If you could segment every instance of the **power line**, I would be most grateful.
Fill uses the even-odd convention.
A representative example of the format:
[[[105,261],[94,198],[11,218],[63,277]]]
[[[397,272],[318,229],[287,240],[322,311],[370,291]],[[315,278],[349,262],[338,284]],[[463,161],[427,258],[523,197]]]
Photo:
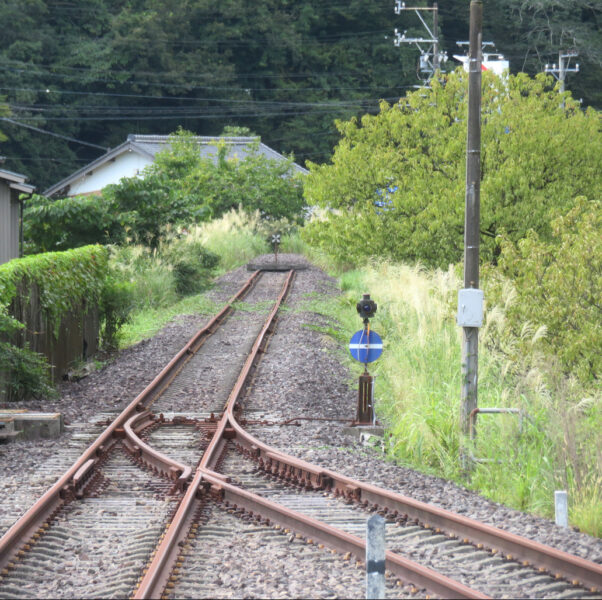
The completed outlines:
[[[198,98],[186,96],[162,96],[138,94],[113,93],[109,92],[90,92],[45,88],[5,87],[0,86],[0,90],[11,91],[20,91],[50,94],[58,94],[82,96],[115,97],[134,98],[160,100],[198,101]],[[239,86],[234,87],[200,86],[193,89],[202,89],[220,91],[224,91],[228,90],[241,92],[254,91],[260,91],[264,93],[298,92],[317,91],[351,91],[362,90],[379,91],[373,86],[339,87],[331,87],[327,88],[321,87],[285,88],[251,88]],[[404,88],[410,88],[414,86],[400,86]]]
[[[220,39],[191,40],[171,39],[167,37],[154,37],[152,42],[173,46],[205,47],[214,46],[237,48],[243,46],[262,45],[262,40],[230,39],[226,38]],[[380,34],[387,34],[388,30],[384,29],[379,30],[351,32],[312,37],[301,37],[289,38],[296,43],[303,44],[304,47],[315,45],[326,45],[339,43],[343,41],[354,41],[360,38],[370,38]],[[119,46],[136,45],[148,46],[148,39],[142,38],[121,38],[117,41]],[[271,41],[270,48],[289,48],[292,43],[275,43]],[[63,40],[72,40],[72,36],[64,35],[57,35],[53,38],[58,41]],[[108,42],[103,49],[109,49],[110,45],[114,40],[109,37],[105,38],[100,38],[100,41]]]
[[[314,113],[325,114],[337,113],[344,107],[339,107],[339,110],[330,109],[321,111],[316,109],[303,111],[279,112],[268,112],[230,113],[226,111],[210,113],[189,113],[174,115],[153,115],[155,116],[141,115],[117,116],[105,115],[90,117],[44,117],[45,121],[77,122],[92,121],[131,121],[144,120],[148,121],[159,120],[192,119],[206,119],[235,118],[261,118],[281,116],[286,117],[306,115]],[[369,112],[371,109],[363,107],[356,107]],[[34,117],[29,118],[23,116],[22,119],[33,119]],[[346,108],[351,109],[351,106]]]
[[[219,102],[229,104],[241,104],[251,106],[282,107],[330,107],[356,105],[359,103],[368,103],[377,102],[382,98],[361,98],[349,100],[334,100],[326,102],[306,102],[240,99],[218,98],[197,98],[196,102]],[[157,107],[146,106],[104,105],[68,105],[42,104],[41,103],[28,105],[16,104],[10,104],[10,108],[16,110],[27,110],[43,112],[62,109],[77,110],[138,110],[161,111],[169,110],[182,111],[187,111],[195,109],[195,107],[167,106]]]
[[[45,130],[39,128],[34,126],[30,125],[5,117],[0,117],[0,120],[41,133],[73,142],[106,151],[108,150],[108,148],[73,138]]]
[[[30,156],[26,157],[18,156],[4,156],[3,158],[7,160],[29,161],[44,162],[54,162],[67,164],[71,164],[75,162],[89,163],[91,161],[88,159],[82,159],[78,158],[64,159],[53,157],[36,157]]]

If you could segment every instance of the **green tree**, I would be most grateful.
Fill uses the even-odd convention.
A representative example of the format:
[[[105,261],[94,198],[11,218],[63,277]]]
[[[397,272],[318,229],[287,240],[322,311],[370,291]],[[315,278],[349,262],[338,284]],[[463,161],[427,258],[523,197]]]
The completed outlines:
[[[181,124],[203,135],[218,135],[225,126],[240,125],[262,134],[264,141],[280,151],[295,152],[299,159],[327,157],[336,138],[333,116],[348,118],[367,107],[376,109],[378,98],[396,98],[399,86],[415,83],[415,52],[394,47],[390,37],[391,4],[354,2],[338,6],[316,0],[297,2],[266,0],[252,6],[241,0],[184,0],[175,4],[148,0],[93,0],[72,4],[58,4],[53,0],[6,0],[0,3],[0,23],[11,23],[0,40],[0,67],[10,103],[22,122],[106,147],[122,143],[128,133],[168,133]],[[5,125],[10,139],[2,153],[10,157],[10,168],[27,174],[41,191],[99,155],[98,151],[9,124]]]
[[[26,203],[24,214],[24,236],[27,253],[49,252],[69,249],[96,243],[103,244],[122,240],[122,231],[112,202],[103,197],[94,196],[72,197],[54,200],[38,195],[33,195]]]
[[[576,200],[575,205],[568,213],[552,220],[552,234],[546,241],[532,229],[516,244],[503,235],[499,268],[489,274],[488,296],[493,304],[504,301],[505,281],[509,279],[512,283],[516,296],[506,309],[506,316],[515,339],[521,339],[526,322],[538,327],[544,324],[546,332],[540,343],[558,358],[561,368],[584,381],[599,380],[602,373],[602,306],[600,302],[602,295],[602,206],[601,200],[589,201],[582,197]]]
[[[0,68],[3,86],[15,120],[105,147],[116,147],[131,132],[165,134],[182,125],[202,135],[218,135],[225,126],[239,125],[260,133],[265,142],[280,151],[293,152],[302,165],[307,158],[320,163],[329,157],[338,135],[332,121],[378,110],[378,99],[396,101],[404,89],[417,83],[418,50],[408,45],[393,46],[393,28],[408,29],[408,36],[424,34],[423,26],[410,10],[395,17],[391,1],[333,3],[320,0],[263,0],[252,5],[242,0],[183,0],[175,4],[150,0],[89,0],[77,3],[58,3],[54,0],[3,0],[0,4],[0,23],[10,23],[0,38]],[[546,62],[556,62],[559,49],[577,49],[583,69],[566,80],[569,88],[588,105],[602,108],[600,79],[602,75],[602,9],[592,0],[497,0],[484,6],[484,39],[493,40],[510,61],[511,72],[525,71],[534,76]],[[7,123],[2,128],[9,138],[1,152],[8,157],[7,168],[27,174],[40,191],[100,155],[96,150]],[[469,0],[439,2],[442,48],[450,54],[457,51],[456,41],[468,38]],[[416,0],[416,5],[431,5],[432,0]]]
[[[130,237],[155,248],[166,226],[176,224],[188,225],[215,217],[240,206],[250,211],[259,210],[265,219],[287,219],[300,222],[303,206],[302,179],[295,174],[292,159],[270,160],[258,151],[259,140],[249,146],[247,153],[242,157],[229,157],[226,139],[219,144],[216,160],[200,156],[198,140],[189,132],[180,130],[170,138],[169,146],[157,155],[154,163],[145,169],[142,177],[123,178],[120,183],[107,186],[101,196],[78,197],[53,200],[38,196],[32,198],[25,213],[25,237],[30,252],[68,249],[92,243],[121,243]]]
[[[299,219],[303,205],[301,177],[295,174],[292,158],[281,160],[269,159],[259,152],[259,138],[249,146],[247,152],[242,157],[229,155],[226,140],[218,142],[216,159],[201,156],[194,136],[189,132],[180,129],[171,139],[169,148],[158,154],[155,163],[147,170],[150,177],[145,185],[155,188],[155,180],[168,180],[173,195],[185,203],[203,211],[206,216],[218,217],[239,205],[250,211],[258,210],[269,218]]]
[[[342,261],[354,261],[378,255],[443,267],[459,261],[462,255],[465,183],[465,150],[467,103],[467,75],[459,70],[432,82],[431,88],[410,93],[394,105],[382,104],[380,114],[336,123],[341,135],[330,165],[310,164],[310,173],[304,185],[307,203],[323,210],[304,232],[306,239]],[[564,110],[551,78],[541,75],[533,79],[522,73],[504,80],[486,73],[483,80],[482,122],[481,255],[486,260],[495,259],[500,250],[496,236],[503,228],[512,241],[520,240],[530,228],[547,240],[551,234],[551,209],[567,212],[578,194],[594,198],[599,189],[599,173],[602,167],[602,137],[599,127],[599,114],[591,108],[584,113],[566,92]]]

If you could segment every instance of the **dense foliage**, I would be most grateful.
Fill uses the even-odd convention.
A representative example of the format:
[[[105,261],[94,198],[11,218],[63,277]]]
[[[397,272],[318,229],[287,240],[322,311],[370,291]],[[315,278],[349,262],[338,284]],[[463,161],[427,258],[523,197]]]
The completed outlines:
[[[505,238],[498,270],[487,273],[491,281],[488,297],[490,303],[503,303],[508,290],[506,281],[511,281],[514,298],[505,311],[514,338],[519,340],[530,322],[536,327],[546,327],[540,342],[548,353],[556,357],[563,371],[585,381],[599,380],[602,374],[602,307],[600,303],[602,296],[602,208],[600,200],[590,201],[580,197],[574,208],[552,221],[552,234],[547,241],[532,230],[516,244]],[[523,343],[517,350],[524,356],[529,352]]]
[[[24,219],[24,234],[28,252],[42,252],[67,249],[93,243],[120,243],[133,238],[156,248],[163,230],[170,225],[190,225],[218,217],[232,209],[240,206],[251,212],[259,209],[266,219],[276,220],[284,218],[293,221],[300,218],[303,204],[301,179],[294,172],[291,158],[279,161],[269,159],[258,152],[256,146],[242,158],[228,158],[226,144],[219,146],[217,162],[201,156],[191,134],[180,130],[172,139],[170,146],[156,156],[156,161],[145,170],[144,177],[123,178],[120,183],[107,186],[101,196],[74,197],[55,200],[38,195],[27,201]]]
[[[16,259],[0,265],[0,305],[9,306],[21,288],[27,294],[33,285],[39,290],[40,307],[49,320],[50,327],[57,333],[62,316],[69,311],[78,309],[84,301],[93,304],[99,299],[106,275],[107,263],[107,250],[100,246],[89,246],[64,252],[52,252]],[[22,301],[26,302],[28,297],[23,297]]]
[[[426,32],[411,10],[395,16],[393,0],[326,2],[319,0],[264,0],[250,4],[241,0],[184,0],[174,3],[151,0],[94,0],[67,3],[56,0],[5,0],[0,3],[0,22],[7,24],[0,39],[0,66],[3,90],[15,121],[105,147],[122,143],[129,132],[165,134],[182,125],[202,135],[217,135],[226,124],[244,124],[260,134],[266,143],[280,151],[294,151],[301,165],[307,158],[317,162],[327,159],[337,138],[332,120],[378,110],[378,99],[397,100],[406,87],[419,83],[417,76],[418,49],[410,45],[393,46],[394,28],[422,37]],[[484,3],[484,40],[491,40],[509,58],[512,72],[525,70],[532,75],[542,70],[544,64],[557,62],[559,49],[577,49],[582,72],[568,76],[567,84],[576,97],[601,109],[602,43],[600,33],[602,7],[591,0],[498,0]],[[0,148],[9,169],[27,174],[41,191],[102,153],[102,148],[91,148],[2,121],[0,127],[11,139]],[[440,1],[441,46],[450,55],[461,51],[455,43],[468,37],[469,0]],[[416,0],[415,5],[431,5],[433,0]],[[451,58],[444,68],[455,64]]]
[[[305,185],[307,202],[322,209],[305,232],[306,239],[341,262],[357,262],[373,255],[443,267],[461,260],[463,245],[467,96],[467,76],[460,70],[432,83],[431,89],[409,93],[395,105],[382,104],[380,114],[337,123],[342,138],[335,150],[331,165],[312,164]],[[570,209],[576,196],[596,197],[599,192],[599,174],[602,169],[602,139],[598,113],[591,109],[583,113],[567,94],[563,109],[549,77],[539,75],[533,80],[523,73],[503,81],[493,75],[484,74],[482,109],[481,256],[486,260],[495,259],[500,250],[497,236],[503,228],[511,241],[519,241],[531,228],[546,241],[552,233],[550,221],[553,208],[562,213]]]
[[[523,415],[483,415],[478,418],[476,440],[469,447],[474,456],[489,460],[475,464],[468,474],[460,457],[466,446],[459,427],[462,383],[460,331],[452,317],[461,279],[454,268],[444,271],[375,260],[356,271],[345,271],[340,280],[343,294],[320,308],[341,325],[337,328],[325,327],[325,331],[336,336],[341,353],[358,322],[355,303],[367,289],[380,305],[371,325],[386,339],[386,348],[379,360],[371,364],[370,372],[376,376],[375,391],[377,413],[387,430],[385,450],[390,459],[459,483],[503,505],[554,518],[554,490],[569,490],[569,523],[592,535],[602,536],[602,458],[599,441],[602,424],[602,396],[599,384],[584,386],[564,373],[557,362],[541,355],[533,361],[526,354],[530,340],[538,347],[542,341],[525,320],[520,325],[510,313],[531,297],[538,316],[547,311],[559,311],[567,316],[566,340],[574,349],[583,340],[589,350],[594,349],[576,327],[581,317],[572,318],[565,302],[577,304],[576,310],[581,316],[585,307],[578,299],[588,287],[578,283],[579,291],[574,294],[567,289],[573,281],[570,264],[565,268],[564,292],[558,295],[543,275],[543,290],[530,285],[514,294],[504,285],[506,292],[495,298],[488,289],[486,319],[480,333],[478,406],[519,408]],[[557,224],[563,232],[555,242],[563,246],[566,233],[571,238],[575,222],[586,244],[593,241],[591,234],[600,224],[585,225],[592,206],[581,199],[571,217]],[[600,243],[597,239],[597,287],[589,287],[600,298]],[[532,258],[543,261],[554,270],[552,259],[545,251]],[[595,323],[590,318],[588,326],[600,346],[599,327],[594,333]],[[347,355],[352,368],[358,375],[363,367]],[[591,256],[584,247],[578,253],[587,261]],[[575,273],[581,279],[585,268],[580,264]],[[550,290],[559,304],[545,297]],[[585,303],[596,299],[586,294]],[[546,305],[537,308],[537,300]],[[576,335],[574,346],[570,335]]]
[[[3,369],[2,376],[12,398],[18,398],[29,395],[41,395],[53,393],[49,385],[49,366],[42,356],[30,350],[27,345],[18,342],[18,332],[28,325],[15,319],[11,312],[14,302],[27,306],[33,288],[37,291],[40,309],[45,317],[48,329],[57,337],[62,319],[69,311],[77,314],[99,302],[103,293],[107,271],[107,250],[100,246],[89,246],[66,252],[46,253],[13,260],[0,265],[0,358]]]
[[[113,203],[104,198],[96,196],[81,196],[52,200],[40,195],[34,195],[27,200],[24,215],[24,235],[27,253],[60,251],[96,243],[103,244],[117,240],[124,236]]]
[[[249,211],[260,210],[266,217],[295,219],[300,217],[303,204],[301,180],[295,174],[291,159],[279,161],[269,159],[259,153],[257,145],[241,158],[229,157],[225,140],[218,148],[217,160],[201,156],[191,133],[180,130],[171,139],[170,147],[157,155],[155,162],[145,170],[144,178],[125,178],[118,184],[107,186],[102,194],[121,212],[120,220],[135,234],[155,246],[165,224],[189,224],[219,217],[230,210],[240,206]]]

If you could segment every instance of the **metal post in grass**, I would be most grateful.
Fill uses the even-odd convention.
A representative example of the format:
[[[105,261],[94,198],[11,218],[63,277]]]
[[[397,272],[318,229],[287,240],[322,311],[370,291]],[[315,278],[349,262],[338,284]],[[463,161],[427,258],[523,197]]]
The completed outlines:
[[[563,527],[568,527],[568,496],[567,491],[554,491],[555,507],[555,521],[556,525]]]
[[[468,89],[468,115],[466,157],[466,186],[465,209],[464,254],[464,289],[460,291],[458,307],[458,324],[463,327],[462,356],[461,420],[463,434],[474,438],[474,427],[470,427],[470,416],[478,404],[478,326],[478,319],[474,320],[473,308],[478,308],[478,301],[480,296],[482,312],[482,292],[478,291],[479,281],[480,177],[481,173],[480,157],[481,135],[481,80],[482,0],[471,0],[470,9],[469,74]]]
[[[385,521],[380,515],[376,514],[370,517],[367,521],[366,530],[366,599],[385,599]]]

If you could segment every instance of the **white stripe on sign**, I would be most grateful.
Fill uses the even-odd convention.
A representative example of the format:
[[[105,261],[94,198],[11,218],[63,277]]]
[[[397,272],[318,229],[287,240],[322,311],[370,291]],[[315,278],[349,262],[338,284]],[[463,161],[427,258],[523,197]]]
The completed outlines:
[[[349,344],[349,348],[352,349],[381,349],[383,348],[383,344]]]

